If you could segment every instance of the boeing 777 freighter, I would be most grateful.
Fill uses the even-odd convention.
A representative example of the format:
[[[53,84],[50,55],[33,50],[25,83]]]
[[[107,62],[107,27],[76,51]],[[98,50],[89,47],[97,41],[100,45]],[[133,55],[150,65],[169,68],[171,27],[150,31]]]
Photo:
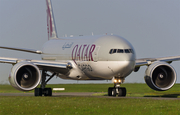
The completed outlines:
[[[141,66],[147,66],[145,73],[145,81],[149,87],[155,90],[160,91],[164,91],[169,89],[175,84],[177,76],[174,68],[169,64],[173,61],[180,60],[180,56],[169,57],[159,58],[152,58],[136,59],[135,51],[132,45],[125,39],[117,35],[109,35],[89,36],[85,37],[85,36],[74,37],[58,38],[56,29],[55,24],[51,2],[50,0],[46,0],[47,10],[47,24],[48,36],[49,40],[43,45],[42,51],[28,49],[8,47],[0,46],[0,48],[8,49],[27,52],[41,54],[43,60],[32,60],[12,58],[0,57],[0,63],[8,63],[13,65],[9,78],[10,84],[15,88],[22,91],[29,91],[35,89],[35,96],[52,96],[52,88],[45,88],[48,81],[55,76],[57,76],[63,79],[84,80],[113,80],[114,84],[114,87],[109,87],[108,92],[108,96],[126,96],[126,88],[119,86],[124,82],[126,77],[133,72],[137,72]],[[40,84],[40,88],[35,88]]]

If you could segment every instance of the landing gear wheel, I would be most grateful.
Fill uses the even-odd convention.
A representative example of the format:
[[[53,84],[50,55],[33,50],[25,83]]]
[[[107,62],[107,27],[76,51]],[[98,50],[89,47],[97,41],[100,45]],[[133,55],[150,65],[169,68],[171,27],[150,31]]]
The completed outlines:
[[[35,96],[43,96],[41,95],[48,96],[52,96],[52,89],[50,88],[43,88],[45,89],[39,88],[35,88],[34,93]]]
[[[35,88],[34,93],[35,96],[42,96],[42,88]]]
[[[113,88],[112,91],[112,96],[114,96],[115,98],[116,94],[116,88]]]
[[[126,88],[125,87],[121,87],[117,89],[119,90],[118,96],[121,97],[121,96],[125,97],[126,95]]]
[[[113,87],[109,87],[108,90],[108,96],[112,96],[112,93]]]
[[[108,96],[114,96],[115,97],[117,93],[116,90],[117,89],[113,87],[109,87],[108,90]]]
[[[56,74],[57,73],[52,73],[54,74],[50,75],[46,72],[48,71],[42,70],[42,76],[40,88],[35,88],[34,93],[35,96],[43,96],[41,95],[48,96],[52,96],[52,89],[50,88],[45,88],[46,85],[48,81],[52,79]],[[27,77],[27,74],[25,74],[24,77]],[[46,77],[50,77],[47,79],[46,81]]]
[[[50,88],[45,88],[43,92],[44,94],[44,96],[52,96],[52,89]]]

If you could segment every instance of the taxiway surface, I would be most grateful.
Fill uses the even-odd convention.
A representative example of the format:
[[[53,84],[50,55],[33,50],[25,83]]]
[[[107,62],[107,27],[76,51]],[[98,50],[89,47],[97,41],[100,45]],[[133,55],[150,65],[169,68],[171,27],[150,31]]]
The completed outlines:
[[[53,92],[52,97],[56,97],[69,96],[77,96],[88,97],[92,97],[107,98],[127,98],[142,99],[150,99],[165,100],[180,100],[180,98],[176,98],[164,97],[119,97],[105,96],[99,95],[97,94],[101,94],[101,92],[97,93],[99,92],[63,92],[59,93],[54,93]],[[34,93],[0,93],[0,96],[34,96]]]

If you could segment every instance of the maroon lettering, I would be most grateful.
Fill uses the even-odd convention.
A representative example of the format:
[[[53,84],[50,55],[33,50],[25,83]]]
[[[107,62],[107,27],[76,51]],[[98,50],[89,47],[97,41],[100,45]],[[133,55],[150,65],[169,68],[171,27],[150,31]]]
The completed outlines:
[[[95,48],[95,45],[93,44],[90,49],[89,52],[89,61],[93,61],[93,59],[92,54]]]
[[[93,61],[93,52],[95,49],[96,45],[92,44],[91,46],[86,44],[83,45],[82,44],[79,48],[78,45],[74,46],[73,50],[72,51],[72,59],[73,61],[77,60],[86,61]]]
[[[84,56],[84,60],[87,61],[88,61],[88,53],[89,45],[88,45],[85,52]]]
[[[76,60],[76,55],[78,47],[78,45],[77,45],[73,48],[72,53],[72,60]],[[75,50],[75,54],[74,52]]]
[[[83,56],[84,50],[87,45],[83,45],[83,48],[81,56],[81,60],[85,61],[84,60],[84,54]]]
[[[80,54],[82,45],[81,45],[78,51],[77,56],[77,60],[80,60]]]

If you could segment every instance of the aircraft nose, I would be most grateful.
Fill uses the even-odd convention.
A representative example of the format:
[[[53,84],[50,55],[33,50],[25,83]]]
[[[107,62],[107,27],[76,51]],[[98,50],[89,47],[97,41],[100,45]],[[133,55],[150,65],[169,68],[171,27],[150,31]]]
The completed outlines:
[[[124,66],[124,68],[122,68],[120,73],[123,74],[121,76],[125,77],[129,75],[133,70],[135,65],[135,61],[125,61],[126,63]]]
[[[135,54],[131,54],[133,53],[129,54],[124,54],[122,61],[127,62],[124,64],[124,68],[123,66],[122,71],[123,71],[125,72],[121,72],[125,74],[121,76],[126,76],[130,74],[130,72],[134,69],[136,57],[135,58]],[[130,71],[127,71],[128,70]]]
[[[135,61],[127,61],[123,60],[125,61],[118,61],[114,63],[116,64],[112,64],[112,65],[108,67],[112,69],[110,70],[113,70],[113,73],[118,76],[123,77],[125,77],[129,75],[133,70],[135,65]]]
[[[128,53],[130,54],[125,54],[122,56],[120,56],[120,60],[125,61],[135,61],[135,57],[136,59],[135,54],[130,53],[132,54]]]

